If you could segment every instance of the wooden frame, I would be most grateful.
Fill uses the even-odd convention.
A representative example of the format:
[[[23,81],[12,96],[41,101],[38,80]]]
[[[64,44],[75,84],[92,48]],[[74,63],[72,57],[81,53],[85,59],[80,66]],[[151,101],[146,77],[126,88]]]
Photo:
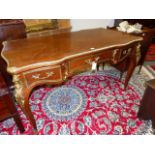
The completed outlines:
[[[69,32],[71,30],[70,19],[57,19],[57,24],[58,28],[54,29],[51,29],[43,30],[35,32],[27,33],[27,36],[28,38],[33,37],[43,36],[55,34],[65,32]]]

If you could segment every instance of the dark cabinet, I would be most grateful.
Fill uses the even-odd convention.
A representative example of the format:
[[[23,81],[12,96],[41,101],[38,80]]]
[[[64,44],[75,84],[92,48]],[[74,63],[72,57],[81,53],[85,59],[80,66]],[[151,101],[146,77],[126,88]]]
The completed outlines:
[[[152,120],[152,124],[154,129],[155,129],[155,79],[149,81],[145,84],[147,85],[145,92],[141,101],[140,110],[139,108],[138,117],[141,119],[148,120]]]
[[[12,40],[21,38],[25,38],[26,37],[25,26],[23,22],[23,20],[17,19],[18,20],[14,19],[1,19],[0,22],[0,51],[2,50],[3,44],[2,46],[2,42],[8,40]],[[11,76],[7,73],[6,68],[6,64],[2,58],[1,57],[1,51],[0,53],[0,70],[3,74],[5,78],[8,85],[11,86],[12,84],[12,80]]]

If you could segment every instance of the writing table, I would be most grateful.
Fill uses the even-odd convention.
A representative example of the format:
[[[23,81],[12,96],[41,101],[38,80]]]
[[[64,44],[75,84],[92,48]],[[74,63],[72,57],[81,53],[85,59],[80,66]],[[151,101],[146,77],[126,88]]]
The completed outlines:
[[[125,79],[124,88],[126,88],[129,80],[135,68],[137,63],[136,59],[136,55],[139,48],[142,38],[138,36],[135,36],[120,32],[112,30],[103,29],[102,28],[95,29],[83,30],[76,32],[69,32],[52,35],[43,37],[31,38],[9,41],[3,43],[2,57],[6,61],[7,65],[7,71],[13,76],[13,80],[15,87],[15,96],[17,101],[21,106],[27,117],[29,119],[35,130],[37,130],[36,122],[30,108],[29,103],[29,97],[33,88],[40,85],[45,84],[51,84],[53,85],[62,83],[72,76],[83,71],[90,70],[92,69],[92,64],[97,64],[101,63],[106,62],[113,64],[117,64],[123,62],[124,59],[128,58],[129,65]]]

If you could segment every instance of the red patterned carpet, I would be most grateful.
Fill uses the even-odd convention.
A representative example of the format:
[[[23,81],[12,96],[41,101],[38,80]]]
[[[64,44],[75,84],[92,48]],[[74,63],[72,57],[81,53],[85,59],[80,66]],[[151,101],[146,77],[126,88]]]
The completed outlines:
[[[95,74],[85,73],[75,76],[64,85],[60,87],[51,88],[47,87],[41,88],[34,91],[31,96],[30,101],[31,108],[35,117],[39,134],[45,135],[58,134],[78,135],[107,134],[121,134],[125,135],[136,134],[151,134],[151,121],[142,121],[137,118],[137,113],[139,108],[140,100],[143,94],[144,90],[144,82],[148,77],[136,74],[131,78],[129,86],[126,92],[122,89],[123,86],[119,79],[119,72],[116,70],[106,70],[108,71],[93,73]],[[12,118],[0,124],[0,133],[12,135],[13,134],[20,134],[20,133]],[[29,122],[21,111],[19,107],[18,108],[19,112],[26,131],[22,134],[33,134],[32,127]]]

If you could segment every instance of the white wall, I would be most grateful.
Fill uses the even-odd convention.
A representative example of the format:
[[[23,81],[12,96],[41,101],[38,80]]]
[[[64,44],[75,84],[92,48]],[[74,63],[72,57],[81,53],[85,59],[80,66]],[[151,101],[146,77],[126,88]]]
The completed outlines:
[[[71,21],[72,31],[76,31],[84,29],[98,28],[101,27],[106,28],[108,26],[113,26],[114,22],[114,19],[71,19]]]

